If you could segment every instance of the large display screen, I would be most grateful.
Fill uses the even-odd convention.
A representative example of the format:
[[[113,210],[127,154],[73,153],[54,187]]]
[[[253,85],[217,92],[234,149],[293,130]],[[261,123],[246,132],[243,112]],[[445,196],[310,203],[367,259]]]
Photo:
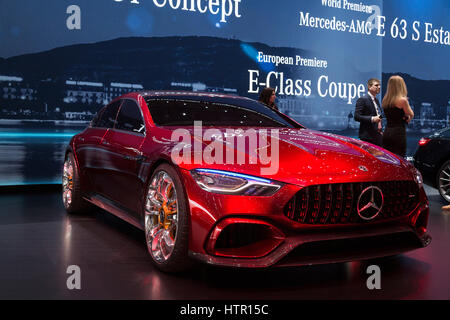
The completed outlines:
[[[48,1],[19,0],[2,2],[0,6],[0,162],[0,185],[60,183],[64,152],[70,137],[84,129],[97,111],[112,99],[127,92],[145,90],[177,90],[218,92],[258,98],[259,92],[266,86],[276,88],[278,108],[308,128],[357,137],[359,124],[353,118],[356,99],[366,93],[368,78],[380,78],[385,88],[389,76],[395,73],[403,76],[408,87],[410,102],[417,117],[408,126],[408,154],[412,155],[420,137],[448,125],[450,110],[449,21],[450,5],[448,0],[347,1],[343,0],[277,1],[257,0],[98,0]]]

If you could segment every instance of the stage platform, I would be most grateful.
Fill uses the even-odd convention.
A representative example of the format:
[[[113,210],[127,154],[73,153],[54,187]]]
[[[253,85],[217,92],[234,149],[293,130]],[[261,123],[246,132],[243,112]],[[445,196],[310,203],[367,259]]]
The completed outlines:
[[[19,188],[3,190],[0,195],[0,299],[139,299],[166,300],[179,299],[198,300],[215,299],[250,300],[345,299],[450,299],[450,213],[442,212],[441,207],[445,204],[434,188],[426,187],[430,202],[429,232],[434,239],[429,247],[397,256],[373,261],[343,263],[295,268],[277,268],[262,270],[248,270],[228,269],[197,265],[190,272],[174,275],[161,273],[152,266],[146,249],[144,233],[134,227],[99,209],[88,215],[68,215],[64,212],[59,188],[34,187],[30,189]],[[379,265],[381,272],[381,290],[369,290],[365,284],[368,278],[367,267],[373,264]],[[68,278],[67,267],[77,265],[81,270],[81,290],[68,290],[66,283]]]

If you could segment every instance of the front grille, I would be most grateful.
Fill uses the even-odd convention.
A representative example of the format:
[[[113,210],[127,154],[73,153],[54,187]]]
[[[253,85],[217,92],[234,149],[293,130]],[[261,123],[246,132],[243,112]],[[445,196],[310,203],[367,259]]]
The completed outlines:
[[[363,190],[371,186],[377,187],[383,192],[384,202],[381,212],[371,221],[380,221],[403,216],[408,214],[418,205],[419,199],[419,189],[417,185],[414,181],[387,181],[385,182],[345,183],[341,184],[329,184],[309,186],[302,189],[288,202],[284,209],[285,216],[294,221],[304,224],[316,225],[339,224],[350,224],[366,222],[358,215],[357,208],[358,199]]]

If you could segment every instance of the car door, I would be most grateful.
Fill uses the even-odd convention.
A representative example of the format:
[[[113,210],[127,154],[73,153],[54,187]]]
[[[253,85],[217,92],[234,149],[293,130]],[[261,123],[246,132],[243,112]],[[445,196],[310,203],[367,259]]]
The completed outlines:
[[[440,134],[440,137],[436,147],[435,150],[441,150],[438,152],[433,152],[433,157],[435,158],[431,160],[436,164],[436,167],[440,166],[447,161],[450,160],[449,156],[450,154],[450,129],[445,129],[447,130],[443,130]],[[435,168],[438,170],[441,168]]]
[[[139,106],[134,99],[123,99],[116,121],[114,129],[109,130],[106,134],[103,140],[104,147],[108,149],[108,171],[104,171],[102,179],[105,183],[104,194],[111,200],[119,204],[138,217],[139,208],[144,187],[144,182],[139,175],[143,159],[141,150],[145,137],[145,128],[143,116]]]
[[[121,103],[119,100],[111,103],[101,110],[96,118],[95,117],[90,126],[80,138],[79,145],[77,152],[80,168],[89,185],[88,190],[93,193],[103,194],[106,183],[102,178],[105,170],[108,170],[108,157],[109,149],[107,143],[103,140],[108,131],[114,127],[117,116]]]

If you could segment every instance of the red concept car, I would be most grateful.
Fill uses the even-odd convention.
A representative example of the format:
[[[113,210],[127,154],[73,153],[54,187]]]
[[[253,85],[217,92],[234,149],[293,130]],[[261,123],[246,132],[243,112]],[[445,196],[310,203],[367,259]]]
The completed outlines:
[[[163,91],[131,93],[117,98],[100,110],[87,129],[72,138],[66,152],[63,173],[63,203],[68,212],[80,212],[94,205],[104,209],[145,231],[148,250],[154,264],[163,271],[178,271],[189,266],[193,258],[214,265],[242,267],[294,266],[365,259],[396,254],[429,245],[431,239],[427,232],[429,208],[420,173],[408,162],[381,148],[358,140],[304,128],[285,115],[251,99],[223,94]]]

